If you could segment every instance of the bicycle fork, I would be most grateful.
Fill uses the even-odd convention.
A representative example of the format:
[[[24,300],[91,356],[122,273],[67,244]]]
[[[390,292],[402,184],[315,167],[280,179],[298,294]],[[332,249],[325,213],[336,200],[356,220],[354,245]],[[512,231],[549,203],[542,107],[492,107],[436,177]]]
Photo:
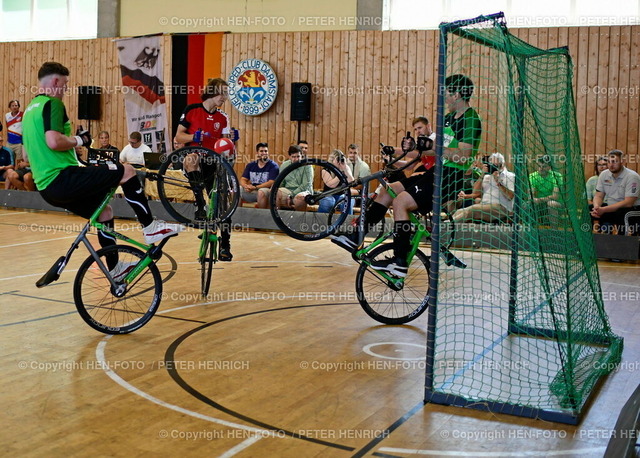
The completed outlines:
[[[39,288],[46,286],[59,279],[60,276],[70,259],[72,254],[78,247],[82,240],[91,252],[94,248],[87,242],[86,236],[91,226],[88,222],[81,231],[77,238],[74,241],[65,255],[60,257],[44,275],[36,282],[36,286]]]

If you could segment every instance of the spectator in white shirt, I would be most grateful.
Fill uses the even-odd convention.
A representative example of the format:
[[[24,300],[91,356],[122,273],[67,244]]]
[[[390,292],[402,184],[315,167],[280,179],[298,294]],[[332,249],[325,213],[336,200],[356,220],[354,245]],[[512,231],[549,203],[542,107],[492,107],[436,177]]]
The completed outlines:
[[[130,164],[135,168],[140,168],[145,166],[144,153],[152,152],[150,148],[145,144],[142,143],[142,138],[140,133],[134,130],[129,137],[129,144],[124,147],[120,153],[119,159],[122,164]]]
[[[483,166],[485,173],[484,177],[479,178],[474,185],[473,192],[468,194],[461,191],[458,196],[459,200],[481,197],[481,202],[462,209],[458,210],[453,216],[454,222],[471,221],[497,222],[504,221],[512,214],[514,193],[515,175],[506,169],[504,156],[497,152],[489,156],[488,163]]]

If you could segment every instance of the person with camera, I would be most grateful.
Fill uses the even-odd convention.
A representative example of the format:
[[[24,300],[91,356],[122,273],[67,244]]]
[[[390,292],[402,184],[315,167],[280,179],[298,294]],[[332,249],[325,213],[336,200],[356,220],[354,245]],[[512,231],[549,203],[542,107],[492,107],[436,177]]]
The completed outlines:
[[[480,198],[480,202],[454,212],[453,218],[454,222],[469,222],[478,221],[491,223],[506,221],[512,213],[515,184],[515,174],[506,169],[504,156],[497,151],[483,161],[483,170],[485,175],[476,181],[471,193],[460,192],[457,196],[459,200]]]
[[[354,179],[352,172],[345,155],[341,150],[335,149],[330,154],[327,161],[334,165],[343,173],[347,180],[347,182],[352,182]],[[347,202],[337,202],[337,196],[328,196],[320,200],[318,211],[320,213],[330,213],[334,208],[339,211],[344,211]],[[322,170],[321,176],[324,188],[323,191],[327,191],[334,188],[340,184],[340,178],[326,170]],[[354,199],[351,199],[349,214],[353,214]]]
[[[131,165],[118,163],[103,166],[79,167],[75,151],[76,146],[88,147],[91,143],[91,137],[88,131],[78,131],[75,136],[71,136],[71,125],[62,98],[67,88],[69,70],[58,62],[45,62],[38,71],[39,91],[25,111],[23,122],[23,138],[25,151],[28,155],[35,184],[43,199],[52,205],[63,208],[88,219],[101,204],[105,197],[114,187],[121,185],[125,196],[142,225],[146,244],[156,243],[183,230],[183,226],[153,219],[147,200],[135,171]],[[113,210],[108,205],[97,220],[109,228],[113,228]],[[105,247],[116,243],[113,238],[99,231],[98,239],[101,246]],[[119,262],[108,266],[114,276],[131,267]]]

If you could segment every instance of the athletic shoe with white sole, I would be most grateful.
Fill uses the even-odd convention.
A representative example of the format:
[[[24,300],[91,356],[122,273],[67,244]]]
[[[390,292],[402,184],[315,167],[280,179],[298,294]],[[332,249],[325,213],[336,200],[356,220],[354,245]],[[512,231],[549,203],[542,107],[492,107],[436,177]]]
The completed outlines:
[[[147,244],[154,244],[166,238],[177,234],[185,229],[185,227],[179,224],[172,224],[159,220],[154,220],[151,224],[143,229],[143,233]]]
[[[137,262],[128,262],[118,261],[115,267],[109,272],[114,281],[118,283],[122,282],[128,273],[136,266]]]
[[[331,242],[350,252],[355,251],[358,247],[358,235],[354,233],[350,234],[342,233],[344,234],[337,234],[331,236]]]
[[[396,258],[388,258],[380,260],[375,260],[371,262],[371,267],[376,270],[388,272],[393,275],[399,278],[405,278],[408,272],[408,268],[405,260],[404,262]]]

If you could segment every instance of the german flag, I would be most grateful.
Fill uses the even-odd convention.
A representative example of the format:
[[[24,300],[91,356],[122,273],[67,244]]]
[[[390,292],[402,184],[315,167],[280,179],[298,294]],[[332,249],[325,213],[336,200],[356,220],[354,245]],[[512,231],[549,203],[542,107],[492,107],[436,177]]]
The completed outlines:
[[[210,33],[208,34],[177,34],[172,36],[172,81],[173,89],[171,97],[172,103],[172,117],[173,135],[175,135],[181,113],[188,104],[199,103],[202,89],[210,78],[221,77],[222,49],[222,42],[224,33]]]

